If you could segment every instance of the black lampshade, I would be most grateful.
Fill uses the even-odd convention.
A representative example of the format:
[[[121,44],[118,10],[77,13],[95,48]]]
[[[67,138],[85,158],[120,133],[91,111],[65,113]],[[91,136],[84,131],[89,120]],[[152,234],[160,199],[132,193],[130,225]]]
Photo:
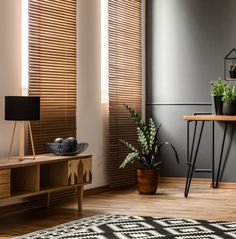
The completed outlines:
[[[24,121],[40,120],[40,97],[36,96],[5,96],[5,120]]]

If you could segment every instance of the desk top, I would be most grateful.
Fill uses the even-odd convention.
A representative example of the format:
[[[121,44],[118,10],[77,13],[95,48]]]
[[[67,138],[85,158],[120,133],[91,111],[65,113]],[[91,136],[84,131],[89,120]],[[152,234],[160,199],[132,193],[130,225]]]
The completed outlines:
[[[236,121],[236,115],[191,115],[187,116],[183,116],[183,120],[194,121]]]

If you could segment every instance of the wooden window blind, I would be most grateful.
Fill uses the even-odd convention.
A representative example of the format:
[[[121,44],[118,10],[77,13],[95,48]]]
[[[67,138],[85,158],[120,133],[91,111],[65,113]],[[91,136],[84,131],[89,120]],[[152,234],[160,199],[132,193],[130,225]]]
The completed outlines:
[[[32,121],[32,128],[36,153],[42,153],[46,152],[45,142],[49,142],[58,137],[65,138],[71,136],[76,137],[76,0],[29,0],[29,95],[37,95],[41,97],[41,121]]]
[[[134,177],[135,171],[132,165],[123,169],[119,169],[119,166],[129,151],[119,143],[119,139],[124,139],[136,146],[137,142],[136,126],[130,117],[130,115],[123,105],[125,103],[134,108],[137,112],[141,113],[142,103],[142,0],[108,0],[108,32],[109,64],[109,175],[111,188],[130,184],[134,184]]]

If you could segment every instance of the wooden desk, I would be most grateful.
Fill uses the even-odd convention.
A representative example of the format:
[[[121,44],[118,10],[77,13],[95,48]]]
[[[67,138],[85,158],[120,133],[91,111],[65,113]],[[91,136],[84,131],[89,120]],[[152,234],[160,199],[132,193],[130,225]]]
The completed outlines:
[[[222,159],[224,149],[225,139],[226,134],[227,130],[228,122],[231,122],[236,121],[236,116],[222,115],[213,115],[201,113],[197,114],[197,112],[195,115],[183,116],[183,119],[187,121],[187,159],[188,169],[186,181],[185,192],[185,198],[186,196],[187,198],[190,187],[191,181],[193,175],[193,171],[204,172],[212,172],[212,184],[213,188],[217,188],[218,187],[219,179],[221,171]],[[195,165],[200,144],[202,134],[205,122],[206,121],[211,121],[212,125],[212,131],[211,135],[212,141],[212,168],[210,169],[195,169]],[[215,135],[215,121],[223,122],[225,124],[221,147],[220,156],[217,172],[217,176],[215,180],[215,147],[214,143]],[[189,140],[190,131],[189,133],[190,122],[195,122],[193,134],[192,144],[191,147],[191,152],[190,149],[190,142],[189,144],[190,138]],[[195,146],[196,134],[196,133],[197,128],[199,120],[201,123],[200,132],[197,141],[196,148]],[[195,148],[195,152],[194,154],[194,149]]]
[[[189,121],[225,121],[223,122],[228,121],[236,121],[236,116],[222,115],[192,115],[188,116],[183,116],[183,119]]]
[[[22,198],[42,194],[47,194],[47,205],[49,208],[50,202],[50,193],[70,188],[76,188],[78,195],[78,210],[82,211],[82,205],[84,185],[92,182],[92,155],[61,156],[57,156],[53,154],[43,154],[41,155],[36,155],[36,159],[27,159],[20,161],[17,159],[0,158],[0,201],[16,198]]]

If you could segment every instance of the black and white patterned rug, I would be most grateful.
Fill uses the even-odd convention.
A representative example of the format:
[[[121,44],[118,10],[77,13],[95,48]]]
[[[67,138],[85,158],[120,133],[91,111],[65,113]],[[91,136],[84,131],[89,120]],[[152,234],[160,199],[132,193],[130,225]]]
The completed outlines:
[[[229,239],[236,238],[236,222],[218,221],[211,221],[187,219],[151,217],[120,215],[99,215],[74,221],[44,230],[32,233],[15,238],[20,239],[62,239],[152,239],[156,238],[175,239],[189,239],[193,238],[210,239]]]

